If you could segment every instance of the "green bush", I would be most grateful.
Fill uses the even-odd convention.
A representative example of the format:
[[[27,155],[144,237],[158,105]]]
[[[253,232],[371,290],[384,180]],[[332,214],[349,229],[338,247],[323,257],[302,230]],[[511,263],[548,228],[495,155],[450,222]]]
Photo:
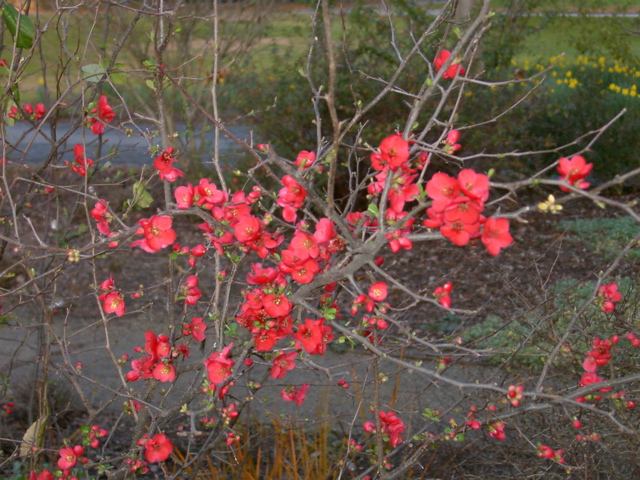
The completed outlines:
[[[640,138],[636,133],[640,118],[640,70],[602,57],[596,60],[579,56],[575,63],[552,57],[555,68],[518,106],[482,131],[478,128],[464,143],[473,151],[484,151],[490,153],[501,151],[531,151],[542,145],[549,150],[557,149],[590,132],[603,126],[624,109],[626,113],[605,132],[584,156],[594,165],[591,181],[602,182],[637,166]],[[534,85],[523,83],[514,83],[505,89],[471,88],[462,107],[459,120],[461,124],[470,124],[472,116],[477,120],[477,112],[483,112],[485,120],[490,120],[524,97]],[[508,176],[528,175],[562,156],[569,156],[586,147],[593,138],[590,134],[568,149],[537,156],[512,157],[504,161],[502,173]],[[520,65],[513,62],[511,69],[495,72],[496,78],[520,77],[524,78],[544,69],[543,65],[526,63]]]

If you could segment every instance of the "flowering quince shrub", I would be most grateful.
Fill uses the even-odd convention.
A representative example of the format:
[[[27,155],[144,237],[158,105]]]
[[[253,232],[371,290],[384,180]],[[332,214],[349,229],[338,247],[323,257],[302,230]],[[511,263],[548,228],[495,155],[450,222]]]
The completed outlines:
[[[102,137],[107,129],[126,129],[115,95],[100,93],[105,81],[115,88],[114,72],[102,72],[102,80],[81,80],[88,102],[76,124],[86,139],[72,148],[76,162],[62,160],[52,166],[72,172],[62,180],[44,170],[28,178],[29,194],[5,181],[1,207],[8,210],[0,255],[10,255],[22,283],[2,290],[2,299],[14,316],[6,322],[17,331],[38,331],[37,415],[16,443],[11,459],[43,459],[29,478],[80,478],[90,471],[119,480],[162,471],[167,478],[194,478],[214,455],[229,465],[252,441],[242,415],[266,398],[269,409],[308,416],[309,405],[329,390],[354,405],[344,442],[344,457],[328,475],[346,476],[351,464],[362,478],[404,478],[435,447],[448,442],[465,442],[467,437],[493,445],[516,436],[517,418],[533,411],[555,411],[569,429],[581,429],[576,437],[551,439],[536,432],[526,432],[528,455],[559,468],[576,468],[573,446],[600,441],[598,418],[628,433],[638,433],[635,414],[637,365],[617,368],[617,354],[640,346],[636,324],[625,318],[625,298],[612,278],[624,254],[599,275],[597,287],[545,355],[544,366],[535,381],[502,369],[500,383],[493,371],[484,377],[461,380],[467,362],[488,354],[461,336],[450,338],[422,334],[405,320],[406,312],[422,304],[445,315],[467,315],[474,299],[461,296],[455,279],[430,279],[428,261],[415,254],[421,244],[438,242],[470,259],[500,265],[501,256],[525,246],[528,238],[511,231],[529,215],[560,213],[559,205],[578,197],[617,207],[640,221],[640,215],[628,204],[602,196],[602,187],[592,189],[586,180],[593,166],[579,154],[561,158],[530,180],[501,184],[488,166],[466,162],[464,130],[453,127],[455,116],[440,118],[442,110],[475,78],[466,76],[472,49],[489,14],[487,3],[451,52],[442,49],[434,61],[414,50],[401,54],[426,60],[430,76],[424,88],[413,93],[406,119],[393,119],[384,138],[349,141],[366,110],[344,120],[329,94],[311,85],[316,124],[322,124],[320,110],[327,108],[335,121],[326,133],[319,127],[316,145],[302,145],[295,159],[279,157],[275,146],[237,137],[185,90],[179,68],[162,60],[172,39],[165,23],[175,18],[158,7],[153,62],[146,62],[145,83],[155,100],[154,120],[160,133],[148,159],[151,167],[124,181],[132,196],[125,202],[116,201],[114,180],[100,175]],[[171,94],[178,95],[207,120],[209,126],[237,141],[255,163],[239,175],[246,182],[230,183],[222,173],[220,153],[215,153],[212,174],[194,178],[174,166],[184,154],[173,140],[164,103]],[[48,385],[54,374],[66,382],[92,421],[108,408],[118,409],[129,429],[119,455],[107,456],[113,436],[94,425],[55,439],[36,434],[50,423]],[[393,370],[411,378],[411,384],[454,389],[458,398],[443,411],[426,408],[422,414],[383,391]],[[621,318],[607,339],[584,329],[592,350],[573,352],[573,371],[564,374],[562,393],[556,393],[555,361],[571,342],[584,310],[593,305],[604,318]],[[62,190],[73,196],[60,195],[54,234],[36,229],[24,212],[34,200]],[[100,337],[92,364],[83,361],[88,348],[78,339],[87,328],[71,321],[86,308]],[[425,272],[423,286],[410,285],[392,266],[407,260]],[[524,207],[505,201],[529,186],[550,190]],[[69,102],[63,97],[51,107],[5,111],[15,121],[22,112],[41,122],[49,108],[60,109]],[[360,359],[333,366],[326,360],[345,344]],[[74,208],[83,213],[83,228],[58,227]],[[353,180],[346,198],[338,198],[335,187],[342,170]],[[416,120],[430,102],[440,102],[426,126]],[[93,278],[84,285],[72,277],[84,267]],[[432,25],[437,28],[449,21],[445,8]],[[12,399],[2,407],[9,419],[17,403]],[[39,313],[23,317],[27,303]],[[105,397],[95,400],[91,389],[100,389]],[[449,163],[447,169],[437,169],[435,159]]]

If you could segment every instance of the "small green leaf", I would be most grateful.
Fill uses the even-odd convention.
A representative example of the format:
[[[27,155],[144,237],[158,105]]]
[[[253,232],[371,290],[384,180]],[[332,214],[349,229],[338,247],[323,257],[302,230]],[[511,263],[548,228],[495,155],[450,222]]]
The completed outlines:
[[[115,84],[126,84],[126,65],[121,63],[117,63],[113,66],[116,68],[116,71],[111,72],[109,75],[110,80]]]
[[[150,88],[150,89],[155,90],[155,88],[153,82],[150,80],[146,80],[145,84]]]
[[[33,46],[33,42],[35,35],[35,27],[34,25],[27,15],[19,13],[13,5],[7,2],[2,11],[2,16],[9,31],[16,41],[16,47],[21,48],[30,48]]]
[[[152,204],[153,200],[152,196],[146,191],[145,186],[142,182],[135,182],[133,189],[133,202],[136,207],[143,208],[148,208]]]
[[[103,65],[99,64],[90,64],[82,67],[82,71],[87,75],[84,78],[86,81],[95,83],[99,82],[103,75],[106,73]]]
[[[377,205],[373,204],[369,204],[367,210],[369,214],[375,217],[377,217],[379,213],[379,211]]]
[[[328,309],[323,309],[323,316],[328,320],[333,320],[336,318],[337,314],[337,310],[334,308],[326,308]]]
[[[10,127],[11,127],[16,124],[15,123],[15,119],[11,117],[7,116],[9,114],[5,115],[4,122],[5,126]],[[16,103],[11,99],[10,98],[7,102],[6,112],[10,112],[10,107],[12,106],[16,106]],[[17,86],[17,84],[14,85]]]

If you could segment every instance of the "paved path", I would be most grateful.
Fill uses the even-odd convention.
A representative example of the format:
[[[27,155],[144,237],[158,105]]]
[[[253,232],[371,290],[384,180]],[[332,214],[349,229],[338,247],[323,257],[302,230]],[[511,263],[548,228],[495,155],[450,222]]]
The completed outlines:
[[[143,124],[142,128],[130,135],[115,129],[108,128],[102,138],[104,143],[100,155],[97,154],[98,138],[87,128],[77,129],[59,150],[62,160],[74,161],[72,150],[74,145],[84,143],[87,147],[88,157],[92,159],[103,158],[103,162],[110,161],[113,165],[126,166],[140,166],[152,163],[154,157],[148,149],[159,144],[159,140],[151,127],[146,128]],[[44,161],[50,153],[52,133],[48,125],[43,128],[42,133],[37,132],[27,121],[19,121],[12,127],[7,128],[5,143],[7,148],[5,156],[9,161],[36,165]],[[214,130],[204,133],[197,132],[189,137],[192,147],[188,151],[199,151],[202,161],[210,160],[214,147]],[[221,135],[219,151],[222,155],[241,151],[234,141]],[[70,130],[71,122],[61,121],[57,125],[56,138],[61,138]],[[249,130],[246,126],[230,127],[231,132],[241,138],[248,138]],[[176,130],[184,140],[186,128],[184,124],[176,124]]]

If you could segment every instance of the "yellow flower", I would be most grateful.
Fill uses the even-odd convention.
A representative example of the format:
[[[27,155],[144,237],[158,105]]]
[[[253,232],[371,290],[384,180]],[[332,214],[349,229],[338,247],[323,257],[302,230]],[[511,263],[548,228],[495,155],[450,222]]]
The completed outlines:
[[[566,77],[572,77],[572,73],[571,71],[567,71],[566,73]]]

